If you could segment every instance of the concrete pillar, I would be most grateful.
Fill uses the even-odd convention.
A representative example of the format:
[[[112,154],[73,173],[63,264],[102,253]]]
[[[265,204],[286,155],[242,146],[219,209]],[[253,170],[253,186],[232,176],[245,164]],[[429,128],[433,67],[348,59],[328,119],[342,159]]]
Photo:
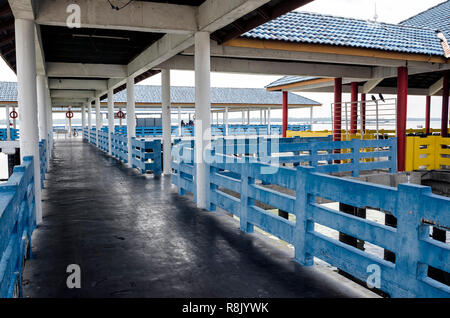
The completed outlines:
[[[95,103],[96,121],[96,140],[97,148],[99,145],[99,131],[101,130],[102,126],[102,119],[100,111],[100,99],[101,98],[97,97],[95,99]]]
[[[357,123],[358,115],[357,117],[358,101],[358,83],[356,82],[352,82],[351,85],[351,99],[350,120],[350,134],[356,134],[357,132]]]
[[[408,69],[405,67],[398,67],[397,90],[397,153],[397,171],[405,171],[405,162],[406,140],[406,132],[407,110],[408,83]]]
[[[342,108],[342,78],[335,78],[334,89],[334,110],[333,131],[333,140],[335,141],[339,141],[341,140]]]
[[[9,141],[11,140],[11,133],[9,117],[10,116],[9,113],[10,113],[9,109],[9,105],[5,105],[5,114],[6,134],[6,140]]]
[[[163,172],[166,176],[171,174],[171,109],[170,82],[170,70],[164,68],[161,73],[161,77],[162,107],[162,123],[163,155]]]
[[[22,19],[15,19],[16,56],[17,66],[18,98],[20,125],[20,149],[21,161],[23,164],[23,158],[27,156],[33,156],[34,160],[34,175],[36,222],[38,224],[42,222],[41,185],[39,150],[38,135],[39,137],[38,120],[37,89],[36,76],[35,39],[35,25],[33,21]]]
[[[251,122],[250,117],[250,108],[248,108],[247,111],[247,125],[250,125]]]
[[[361,127],[362,133],[365,133],[366,127],[366,95],[367,94],[363,93],[361,95]]]
[[[87,116],[88,120],[88,125],[89,135],[92,128],[92,101],[89,101],[88,104],[88,112]],[[89,141],[89,136],[88,139]]]
[[[264,110],[260,109],[260,125],[264,124],[263,123],[263,111]]]
[[[443,85],[442,106],[441,127],[441,136],[443,137],[447,137],[448,135],[448,128],[449,120],[448,122],[449,104],[449,81],[450,73],[449,71],[445,71],[443,75]]]
[[[49,91],[48,86],[47,84],[46,95],[46,103],[47,125],[49,140],[49,152],[48,150],[49,160],[51,157],[51,150],[53,147],[53,118],[52,107],[52,103],[50,95],[50,89]]]
[[[426,134],[430,134],[430,122],[431,104],[431,96],[426,96],[426,102],[425,119],[425,132]]]
[[[197,32],[195,35],[195,118],[195,158],[196,164],[196,199],[198,208],[206,208],[206,196],[207,186],[206,181],[209,175],[203,156],[204,151],[211,139],[211,130],[210,115],[211,111],[210,96],[210,34],[206,32]]]
[[[132,168],[132,149],[131,138],[136,136],[136,127],[135,108],[135,104],[134,81],[134,77],[128,77],[126,85],[127,89],[127,111],[126,115],[127,129],[127,134],[128,156],[128,166]]]
[[[108,105],[108,142],[109,146],[108,149],[108,154],[112,156],[112,135],[114,132],[114,92],[112,88],[109,88],[108,91],[107,95]]]
[[[311,130],[314,130],[312,129],[313,121],[313,107],[310,107],[310,120]]]
[[[282,114],[282,137],[286,137],[286,133],[288,124],[288,93],[287,91],[283,91],[283,95]]]
[[[38,118],[39,136],[39,140],[45,139],[48,147],[48,140],[47,131],[48,133],[47,125],[46,98],[46,80],[45,76],[41,75],[37,75],[36,81],[37,85],[37,92],[38,114]]]
[[[81,113],[82,129],[82,133],[84,136],[84,132],[86,128],[85,129],[86,125],[86,116],[85,112],[86,110],[86,106],[83,104],[81,107]]]
[[[180,138],[182,134],[181,116],[181,108],[179,105],[178,110],[178,134],[177,134]]]
[[[225,107],[224,118],[224,122],[225,128],[224,135],[227,136],[228,136],[229,125],[228,122],[228,115],[229,115],[228,111],[228,107]]]
[[[270,113],[271,109],[272,108],[268,107],[267,112],[267,119],[268,131],[268,135],[271,135],[271,115]]]
[[[246,111],[242,110],[242,125],[246,124],[245,123],[245,112]]]

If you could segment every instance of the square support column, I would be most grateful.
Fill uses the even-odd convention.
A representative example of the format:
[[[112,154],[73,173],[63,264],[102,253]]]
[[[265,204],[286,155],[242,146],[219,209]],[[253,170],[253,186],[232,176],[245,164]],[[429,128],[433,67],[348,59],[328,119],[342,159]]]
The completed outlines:
[[[206,32],[197,32],[195,35],[195,156],[196,174],[195,178],[196,188],[196,196],[197,208],[207,209],[206,202],[207,181],[209,178],[209,172],[203,156],[206,149],[211,140],[211,130],[210,115],[211,111],[210,92],[210,34]]]
[[[96,144],[98,148],[99,146],[99,131],[101,130],[102,126],[102,119],[100,111],[100,98],[96,96],[95,101],[96,120]]]
[[[86,128],[85,129],[86,125],[86,106],[83,104],[81,107],[81,115],[82,127],[82,131],[84,137],[84,132]]]
[[[356,134],[357,132],[357,122],[358,118],[357,114],[358,102],[358,83],[356,82],[352,82],[351,85],[351,104],[350,125],[350,134]]]
[[[340,141],[341,139],[342,111],[342,78],[335,78],[334,83],[334,109],[333,132],[333,140],[336,141]]]
[[[448,128],[449,122],[448,118],[449,108],[449,80],[450,72],[446,70],[443,74],[443,81],[442,106],[441,127],[441,136],[443,137],[447,137],[448,135]]]
[[[108,154],[112,156],[112,135],[114,132],[114,92],[112,88],[109,88],[108,91],[107,95],[108,109],[108,143],[109,147],[108,148]]]
[[[426,134],[430,134],[430,122],[431,104],[431,96],[426,96],[426,101],[425,118],[425,132]]]
[[[37,92],[38,114],[39,139],[40,140],[45,139],[48,149],[48,140],[47,117],[46,106],[47,102],[46,97],[46,79],[44,75],[37,75],[36,81],[37,85]]]
[[[282,137],[286,137],[286,133],[288,125],[288,92],[283,90],[282,95]]]
[[[170,84],[170,70],[164,68],[161,72],[161,88],[162,98],[161,96],[162,104],[162,130],[163,152],[163,172],[166,176],[171,174],[171,107]]]
[[[405,162],[406,140],[406,133],[407,111],[408,82],[408,71],[407,67],[398,67],[397,90],[397,171],[405,171]]]
[[[127,131],[128,166],[132,168],[132,138],[136,136],[136,129],[135,106],[135,98],[134,81],[134,77],[128,77],[126,85],[127,91],[127,115],[126,113]]]
[[[181,115],[181,108],[179,105],[178,110],[178,131],[177,136],[181,137],[182,133]]]
[[[88,127],[89,135],[92,128],[92,101],[89,101],[88,104],[88,112],[87,116],[88,120]],[[89,136],[88,139],[89,140],[90,140]]]
[[[23,158],[27,156],[33,156],[34,170],[34,185],[36,216],[36,224],[42,223],[41,185],[39,147],[38,110],[37,96],[35,42],[35,25],[33,21],[24,19],[15,19],[16,55],[17,66],[18,96],[18,108],[20,121],[20,151],[21,161],[23,164]]]
[[[272,108],[268,107],[267,112],[267,123],[268,131],[268,135],[271,135],[271,109]]]
[[[225,127],[224,136],[228,136],[229,125],[228,120],[229,113],[228,111],[228,107],[225,107],[224,118],[224,123]]]

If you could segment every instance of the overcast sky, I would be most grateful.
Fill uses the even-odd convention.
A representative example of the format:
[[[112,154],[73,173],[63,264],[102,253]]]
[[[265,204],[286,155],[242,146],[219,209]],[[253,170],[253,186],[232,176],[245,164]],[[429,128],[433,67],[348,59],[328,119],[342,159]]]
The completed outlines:
[[[405,19],[444,1],[440,0],[338,0],[316,0],[311,3],[298,9],[298,11],[306,11],[364,19],[372,19],[375,14],[375,2],[377,7],[378,22],[397,23]],[[211,73],[211,85],[214,87],[251,87],[262,88],[269,83],[277,79],[278,76],[244,75],[240,74],[218,73]],[[313,93],[303,93],[302,95],[321,102],[324,106],[320,109],[314,111],[314,116],[328,116],[332,98],[331,94]],[[172,71],[171,84],[173,85],[194,86],[194,73],[191,71]],[[423,117],[425,97],[409,97],[408,102],[408,117]],[[0,81],[16,81],[16,76],[6,65],[1,59],[0,62]],[[440,98],[433,98],[432,103],[432,117],[440,117],[441,107]],[[140,84],[155,85],[160,85],[161,77],[157,75],[142,82]],[[288,115],[307,117],[308,111],[294,110]],[[344,100],[349,99],[348,95],[344,93]],[[280,116],[275,113],[273,117]]]

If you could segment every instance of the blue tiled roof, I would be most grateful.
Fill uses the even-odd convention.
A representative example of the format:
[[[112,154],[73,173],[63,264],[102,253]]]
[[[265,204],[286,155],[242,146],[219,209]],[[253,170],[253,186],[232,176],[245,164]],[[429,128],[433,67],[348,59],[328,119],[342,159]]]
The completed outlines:
[[[439,30],[439,31],[443,32],[448,42],[450,39],[450,1],[446,1],[439,4],[404,21],[399,24],[404,25],[409,25],[421,27],[427,27]]]
[[[257,105],[281,105],[282,101],[282,92],[269,92],[264,89],[256,88],[211,88],[211,100],[212,104],[234,104]],[[135,85],[135,101],[138,103],[161,103],[161,86]],[[190,104],[195,103],[195,87],[171,86],[171,103]],[[17,82],[0,82],[0,101],[8,101],[12,102],[17,101]],[[321,105],[320,103],[297,94],[289,93],[289,103],[292,105]],[[126,89],[114,95],[115,102],[127,102]]]
[[[245,38],[303,43],[320,44],[373,49],[406,53],[412,53],[443,56],[444,52],[435,29],[413,26],[371,22],[362,20],[305,12],[298,12],[294,11],[262,25],[242,35]]]

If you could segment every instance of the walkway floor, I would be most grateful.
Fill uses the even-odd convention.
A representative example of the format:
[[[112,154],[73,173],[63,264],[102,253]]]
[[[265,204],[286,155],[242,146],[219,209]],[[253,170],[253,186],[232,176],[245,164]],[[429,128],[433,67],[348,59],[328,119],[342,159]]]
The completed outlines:
[[[214,213],[198,210],[190,198],[178,196],[168,177],[155,178],[140,175],[133,170],[128,169],[93,146],[79,140],[67,141],[55,141],[54,155],[43,193],[44,220],[33,235],[34,259],[27,262],[24,274],[24,297],[356,297],[362,295],[347,286],[343,286],[314,268],[303,268],[293,261],[288,249],[279,248],[276,243],[260,234],[247,234],[240,232],[238,222],[224,213]],[[80,289],[67,289],[66,284],[67,274],[66,269],[69,264],[78,264],[81,268],[82,285]]]

